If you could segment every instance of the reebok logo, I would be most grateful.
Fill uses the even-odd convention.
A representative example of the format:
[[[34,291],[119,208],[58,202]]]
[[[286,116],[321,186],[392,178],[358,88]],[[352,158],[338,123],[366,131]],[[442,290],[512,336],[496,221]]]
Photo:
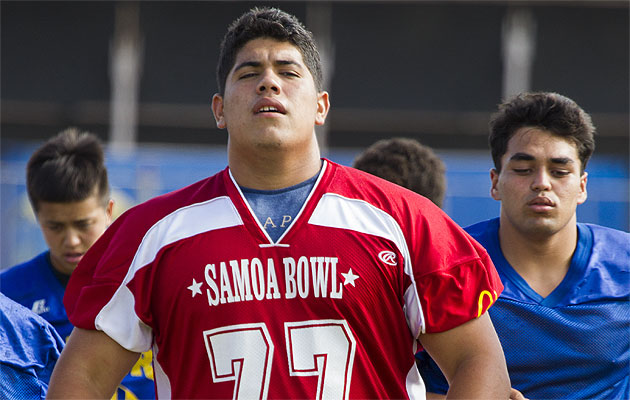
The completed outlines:
[[[393,252],[388,250],[384,250],[379,253],[378,256],[379,259],[386,264],[391,266],[395,266],[397,265],[396,254]]]

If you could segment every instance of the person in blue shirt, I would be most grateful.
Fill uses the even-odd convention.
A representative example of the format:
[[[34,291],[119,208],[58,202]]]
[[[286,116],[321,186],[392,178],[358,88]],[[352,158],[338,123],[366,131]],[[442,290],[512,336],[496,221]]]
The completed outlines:
[[[0,398],[7,399],[44,399],[48,388],[48,384],[55,364],[59,357],[63,347],[63,340],[49,323],[26,308],[0,293]]]
[[[111,222],[114,202],[111,198],[102,144],[94,134],[82,132],[75,128],[68,128],[47,141],[32,154],[27,165],[27,190],[30,201],[48,249],[30,260],[6,270],[0,274],[0,291],[8,297],[28,308],[52,324],[63,340],[67,340],[73,328],[62,302],[68,279],[88,249],[101,235]],[[153,372],[151,364],[151,353],[143,354],[136,365],[125,379],[114,396],[121,399],[153,398],[154,394]]]
[[[469,226],[467,231],[487,249],[500,275],[504,289],[489,312],[503,347],[512,385],[527,397],[535,399],[630,399],[630,233],[577,221],[576,208],[587,200],[587,163],[594,149],[594,128],[589,115],[572,100],[558,93],[522,93],[502,104],[491,119],[489,140],[494,166],[490,173],[492,198],[501,202],[500,217]],[[448,387],[436,364],[426,357],[423,372],[428,392],[445,393]]]

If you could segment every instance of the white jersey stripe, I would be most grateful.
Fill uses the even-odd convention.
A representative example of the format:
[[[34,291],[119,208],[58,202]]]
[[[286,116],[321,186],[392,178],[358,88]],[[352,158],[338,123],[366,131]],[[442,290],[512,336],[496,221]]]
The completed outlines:
[[[148,350],[151,346],[152,338],[151,328],[142,322],[135,313],[134,308],[135,301],[133,295],[126,286],[140,269],[151,263],[162,248],[172,243],[201,233],[244,224],[231,200],[226,196],[222,196],[200,203],[190,205],[176,210],[155,223],[147,232],[143,238],[135,254],[124,280],[107,304],[100,311],[95,320],[96,329],[101,330],[128,350],[139,352]]]
[[[407,393],[410,400],[426,400],[426,387],[415,364],[410,369],[405,381]]]
[[[172,397],[171,392],[171,387],[170,380],[168,376],[164,371],[159,361],[157,356],[159,352],[157,345],[153,345],[153,357],[154,377],[156,388],[156,399],[169,399]]]
[[[385,238],[393,242],[398,248],[404,259],[404,272],[409,276],[413,283],[411,287],[405,292],[405,313],[410,330],[415,338],[426,330],[422,309],[416,287],[408,247],[401,228],[394,218],[384,211],[363,200],[349,198],[333,193],[326,193],[316,207],[309,221],[310,224],[350,230]]]

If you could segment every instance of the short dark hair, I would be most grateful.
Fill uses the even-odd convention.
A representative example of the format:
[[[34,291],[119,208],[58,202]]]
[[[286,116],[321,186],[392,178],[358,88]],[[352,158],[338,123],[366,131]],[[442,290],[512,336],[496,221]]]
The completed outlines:
[[[590,115],[583,110],[576,102],[558,93],[546,92],[536,92],[532,93],[522,93],[500,104],[497,112],[492,115],[490,122],[489,144],[496,171],[501,171],[501,159],[507,150],[508,142],[518,129],[525,127],[532,127],[547,131],[571,141],[576,145],[581,165],[581,172],[583,173],[595,147],[594,135],[595,131]]]
[[[444,197],[446,189],[445,165],[432,149],[413,139],[407,138],[391,138],[377,141],[357,156],[353,163],[354,167],[392,182],[425,196],[438,206],[442,207]]]
[[[259,8],[255,7],[243,14],[230,25],[221,43],[216,75],[219,94],[224,95],[227,77],[235,62],[238,51],[249,41],[259,38],[266,37],[293,44],[300,52],[308,69],[312,75],[318,92],[323,90],[323,76],[320,55],[315,43],[313,34],[305,28],[303,24],[294,16],[276,8],[267,7]]]
[[[75,128],[68,128],[47,141],[32,154],[27,165],[27,190],[31,203],[36,213],[40,202],[50,202],[61,203],[82,201],[94,194],[94,190],[105,207],[109,199],[109,188],[107,171],[104,162],[104,153],[102,145],[98,137],[91,133],[82,132]]]

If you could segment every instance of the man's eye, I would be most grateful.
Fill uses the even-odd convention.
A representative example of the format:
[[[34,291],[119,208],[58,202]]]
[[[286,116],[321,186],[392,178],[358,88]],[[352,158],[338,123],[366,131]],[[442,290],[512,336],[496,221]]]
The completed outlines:
[[[531,169],[523,168],[513,168],[513,171],[518,174],[524,174],[529,172],[530,170]]]
[[[291,71],[286,71],[288,72],[282,72],[281,74],[285,76],[295,77],[299,77],[300,76],[296,73]]]
[[[555,176],[562,177],[566,176],[570,174],[570,172],[565,170],[555,170],[551,173]]]
[[[244,79],[255,76],[256,74],[252,72],[248,73],[246,73],[239,76],[239,79]]]

